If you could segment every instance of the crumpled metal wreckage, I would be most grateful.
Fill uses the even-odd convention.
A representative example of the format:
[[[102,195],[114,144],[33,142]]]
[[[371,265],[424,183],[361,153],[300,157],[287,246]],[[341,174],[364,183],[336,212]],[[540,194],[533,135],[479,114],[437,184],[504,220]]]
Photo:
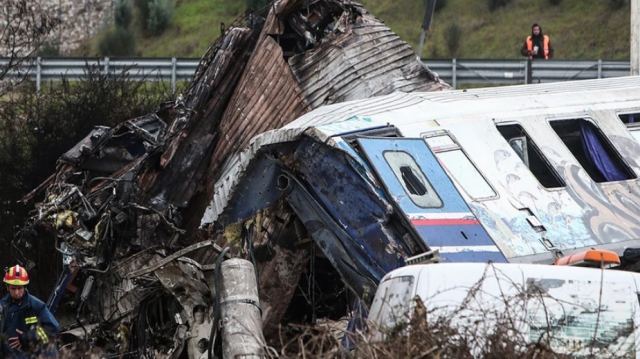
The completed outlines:
[[[392,207],[353,159],[307,134],[261,149],[228,195],[226,208],[213,221],[202,217],[217,189],[216,183],[224,183],[225,170],[238,153],[252,146],[252,137],[283,126],[311,110],[324,105],[391,93],[448,89],[446,85],[418,61],[412,49],[358,3],[344,0],[281,0],[227,28],[202,59],[189,90],[173,102],[162,104],[156,112],[127,121],[113,128],[97,127],[59,159],[57,172],[24,199],[35,203],[36,210],[18,242],[24,248],[48,236],[55,239],[56,249],[65,266],[48,303],[69,330],[60,339],[65,343],[88,338],[93,351],[139,357],[179,357],[187,349],[189,358],[200,358],[203,348],[213,347],[216,316],[216,264],[225,258],[245,257],[255,264],[266,342],[277,340],[281,325],[347,319],[352,309],[370,301],[378,282],[386,272],[403,264],[406,257],[424,250],[397,218]]]

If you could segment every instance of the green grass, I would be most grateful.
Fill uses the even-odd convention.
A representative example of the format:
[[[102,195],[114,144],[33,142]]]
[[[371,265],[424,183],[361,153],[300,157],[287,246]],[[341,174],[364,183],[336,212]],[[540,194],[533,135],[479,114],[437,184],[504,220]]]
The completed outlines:
[[[435,14],[423,54],[426,58],[443,58],[455,56],[461,58],[478,58],[511,59],[520,57],[519,51],[525,38],[530,32],[531,23],[537,22],[541,24],[545,33],[549,35],[555,51],[555,59],[629,59],[629,40],[630,18],[628,5],[616,11],[609,9],[609,0],[563,0],[558,6],[551,6],[547,0],[514,0],[505,7],[490,13],[486,0],[447,0],[446,6]],[[420,25],[424,10],[422,1],[402,1],[362,0],[363,4],[374,14],[385,21],[398,35],[416,47],[420,31]],[[457,54],[450,53],[445,40],[445,30],[453,24],[459,26],[462,31],[461,43]]]
[[[139,38],[137,44],[138,50],[142,56],[156,57],[165,56],[190,57],[198,57],[202,56],[211,43],[221,34],[221,23],[229,24],[244,12],[244,1],[240,0],[181,0],[177,2],[170,27],[159,37],[146,37]]]
[[[176,0],[173,15],[169,26],[160,36],[150,36],[144,33],[141,29],[136,9],[134,9],[134,20],[130,27],[134,33],[136,46],[135,56],[148,57],[192,57],[199,58],[205,53],[210,44],[220,36],[222,22],[227,26],[244,14],[245,9],[244,0]],[[107,29],[105,29],[72,54],[76,56],[93,56],[98,55],[98,41]]]
[[[478,58],[511,59],[520,57],[519,51],[525,38],[530,32],[530,25],[534,22],[540,23],[545,33],[550,35],[557,59],[629,59],[629,5],[614,11],[608,7],[609,0],[562,0],[559,6],[550,6],[548,0],[514,0],[507,6],[492,12],[488,11],[487,0],[446,0],[446,5],[435,15],[423,54],[426,58]],[[229,24],[245,12],[245,0],[177,0],[171,26],[159,37],[147,37],[136,33],[137,55],[155,57],[200,57],[220,34],[220,23]],[[415,47],[418,41],[423,13],[424,0],[360,0],[370,11],[388,25],[402,38]],[[452,54],[447,47],[444,33],[453,24],[459,26],[462,33],[459,49],[456,54]]]

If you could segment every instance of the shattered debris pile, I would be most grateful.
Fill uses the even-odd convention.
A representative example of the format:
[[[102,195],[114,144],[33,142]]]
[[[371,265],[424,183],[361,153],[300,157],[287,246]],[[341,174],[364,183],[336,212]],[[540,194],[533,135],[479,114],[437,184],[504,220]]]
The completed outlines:
[[[43,238],[55,237],[58,256],[66,266],[48,302],[69,330],[62,338],[67,342],[88,336],[95,347],[108,353],[177,357],[187,348],[191,358],[197,358],[204,339],[208,340],[215,317],[216,262],[230,256],[250,259],[256,266],[265,337],[272,341],[281,323],[314,323],[317,319],[339,320],[374,294],[377,281],[389,270],[403,264],[405,256],[421,252],[403,227],[393,220],[391,207],[372,185],[363,186],[357,164],[340,152],[305,134],[259,151],[243,173],[234,175],[235,186],[224,188],[230,163],[244,149],[252,146],[252,137],[283,126],[318,106],[402,91],[433,91],[448,87],[418,61],[412,49],[360,5],[347,0],[284,1],[273,2],[263,13],[248,14],[244,23],[230,28],[208,49],[185,96],[161,105],[157,112],[127,121],[114,128],[98,127],[60,158],[56,173],[24,199],[35,203],[35,213],[18,242],[24,249]],[[225,205],[215,207],[215,219],[204,212],[217,193],[225,198]],[[208,314],[204,320],[196,315],[203,307]],[[345,218],[348,223],[338,223],[335,218]]]

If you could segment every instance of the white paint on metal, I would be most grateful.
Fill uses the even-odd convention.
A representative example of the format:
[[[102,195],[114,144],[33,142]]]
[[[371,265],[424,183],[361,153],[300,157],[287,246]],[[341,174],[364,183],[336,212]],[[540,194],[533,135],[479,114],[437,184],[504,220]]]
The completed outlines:
[[[418,219],[456,219],[475,218],[472,212],[445,212],[447,213],[440,212],[435,213],[409,213],[407,214],[411,220]]]
[[[547,84],[426,93],[401,93],[321,107],[303,116],[282,128],[264,133],[254,138],[248,148],[240,154],[231,158],[224,167],[224,174],[215,185],[214,196],[200,224],[213,223],[223,211],[250,162],[261,147],[271,144],[293,141],[305,134],[332,145],[336,144],[334,136],[341,133],[388,125],[396,126],[404,137],[420,137],[434,131],[446,131],[460,146],[497,193],[495,198],[477,199],[470,196],[456,183],[472,210],[507,258],[544,254],[550,257],[541,260],[552,260],[552,256],[542,242],[542,231],[528,222],[521,209],[528,209],[535,217],[535,224],[541,224],[554,245],[559,245],[567,250],[596,245],[608,238],[597,238],[581,223],[586,208],[566,188],[544,189],[495,128],[498,123],[520,123],[539,147],[553,167],[560,168],[571,165],[580,169],[580,165],[548,124],[549,119],[591,118],[609,137],[614,147],[637,146],[633,153],[640,153],[640,146],[616,116],[617,111],[640,112],[640,77],[619,78]],[[627,184],[601,184],[590,186],[591,194],[604,200],[608,192],[637,184],[635,180]],[[614,214],[600,209],[600,213],[590,213],[606,223],[621,223]],[[640,175],[640,164],[633,155],[621,153],[632,169]],[[584,170],[578,170],[573,181],[593,183]]]
[[[392,328],[401,321],[413,319],[412,304],[415,297],[419,297],[428,309],[429,321],[447,318],[449,323],[463,332],[476,333],[477,339],[493,333],[498,325],[508,325],[508,329],[518,332],[526,342],[536,343],[544,332],[552,336],[550,344],[555,351],[573,356],[616,357],[640,357],[640,337],[638,329],[640,322],[640,308],[637,298],[637,293],[640,283],[640,273],[577,267],[524,264],[440,263],[438,264],[410,265],[390,272],[382,280],[372,304],[369,317],[373,324],[372,336],[375,341],[384,338],[384,328]],[[598,342],[597,346],[589,345],[595,337]]]
[[[630,15],[631,16],[630,23],[630,57],[631,75],[640,75],[640,0],[631,0],[630,3],[631,8]]]
[[[452,253],[473,252],[494,252],[499,253],[500,251],[496,246],[492,245],[480,245],[476,246],[435,246],[431,249],[438,249],[440,253]]]

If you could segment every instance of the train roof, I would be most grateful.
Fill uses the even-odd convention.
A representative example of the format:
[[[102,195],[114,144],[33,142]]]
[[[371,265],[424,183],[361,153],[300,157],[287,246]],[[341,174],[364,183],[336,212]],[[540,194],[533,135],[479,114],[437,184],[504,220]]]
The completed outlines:
[[[383,126],[394,125],[407,137],[418,137],[422,133],[431,129],[437,129],[447,121],[458,122],[481,118],[504,119],[542,114],[564,113],[591,110],[640,108],[640,76],[631,76],[618,78],[572,81],[567,82],[432,92],[404,93],[398,92],[389,95],[325,106],[312,111],[281,128],[265,132],[253,138],[245,150],[229,159],[223,170],[223,174],[216,183],[213,198],[201,221],[202,225],[214,222],[227,206],[229,199],[252,160],[261,148],[268,145],[293,141],[305,134],[332,145],[332,137]]]

